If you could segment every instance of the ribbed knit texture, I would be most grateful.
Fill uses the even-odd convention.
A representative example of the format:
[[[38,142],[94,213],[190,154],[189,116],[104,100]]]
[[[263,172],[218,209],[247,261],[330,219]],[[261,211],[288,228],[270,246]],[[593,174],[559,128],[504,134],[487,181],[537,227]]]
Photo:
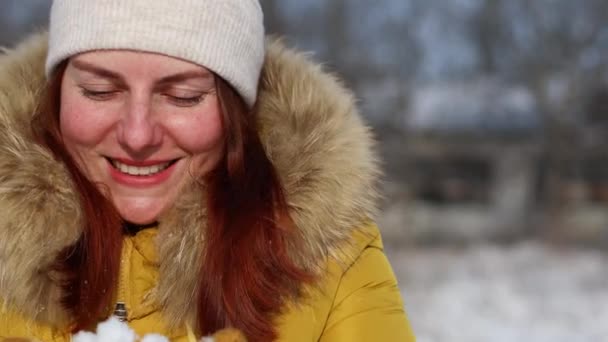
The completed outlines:
[[[54,0],[51,12],[49,50],[46,62],[46,74],[50,74],[55,66],[65,59],[76,54],[92,50],[113,49],[124,49],[158,53],[186,60],[208,68],[229,82],[241,95],[249,106],[253,105],[256,98],[258,81],[264,58],[264,37],[263,16],[259,2],[255,0]]]

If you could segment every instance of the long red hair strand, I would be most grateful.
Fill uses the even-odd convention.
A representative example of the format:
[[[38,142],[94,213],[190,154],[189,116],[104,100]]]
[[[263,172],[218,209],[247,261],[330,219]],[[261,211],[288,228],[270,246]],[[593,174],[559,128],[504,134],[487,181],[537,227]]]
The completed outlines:
[[[271,341],[277,338],[274,320],[283,308],[285,301],[299,296],[303,284],[313,281],[313,274],[299,266],[288,256],[287,241],[297,242],[295,226],[289,215],[289,208],[278,176],[274,167],[265,152],[257,132],[255,111],[249,111],[241,98],[229,84],[218,77],[216,87],[223,115],[226,138],[226,157],[207,178],[208,227],[205,238],[207,242],[200,271],[199,325],[204,335],[229,325],[243,331],[251,341]]]
[[[97,185],[91,182],[79,169],[76,162],[68,152],[62,140],[59,122],[59,107],[61,82],[67,63],[63,63],[58,68],[49,81],[37,112],[32,122],[33,133],[36,141],[50,150],[55,158],[64,164],[71,177],[75,189],[80,198],[83,228],[81,236],[75,244],[64,249],[57,257],[54,268],[62,274],[63,306],[71,313],[72,323],[71,328],[73,332],[91,328],[111,310],[111,303],[118,280],[122,243],[122,220],[110,200],[102,194]]]

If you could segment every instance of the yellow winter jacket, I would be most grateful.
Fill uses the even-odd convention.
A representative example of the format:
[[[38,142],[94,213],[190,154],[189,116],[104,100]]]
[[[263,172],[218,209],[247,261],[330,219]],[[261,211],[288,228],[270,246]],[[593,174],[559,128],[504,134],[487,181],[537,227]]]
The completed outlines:
[[[269,41],[255,108],[260,138],[280,177],[297,231],[293,236],[300,240],[288,244],[302,247],[288,251],[295,262],[323,275],[317,284],[305,289],[309,295],[294,303],[285,303],[286,311],[275,321],[280,341],[413,341],[395,278],[383,250],[378,230],[369,220],[375,216],[378,166],[373,150],[373,139],[358,113],[354,96],[333,76],[311,61],[308,56],[284,47],[281,43]],[[69,339],[60,328],[68,318],[60,303],[61,290],[51,266],[59,253],[75,243],[83,233],[80,199],[64,166],[32,140],[30,125],[45,84],[44,67],[47,37],[40,33],[10,51],[0,50],[0,338],[25,337],[48,341]],[[188,325],[196,314],[192,299],[201,278],[200,258],[205,248],[214,248],[205,244],[206,220],[202,189],[194,184],[183,189],[173,206],[158,219],[158,226],[125,238],[119,288],[116,301],[125,302],[129,324],[139,333],[160,332],[178,341],[187,339]]]
[[[376,233],[376,237],[360,236],[357,242],[361,249],[361,253],[351,266],[344,272],[333,262],[329,267],[329,276],[323,280],[323,286],[310,300],[303,303],[291,304],[288,309],[277,321],[279,341],[293,342],[302,341],[347,341],[351,342],[364,341],[415,341],[406,317],[395,278],[382,249],[381,241]],[[141,336],[150,333],[159,333],[169,337],[173,341],[188,341],[187,326],[172,331],[166,330],[162,317],[156,305],[145,301],[145,295],[152,289],[158,278],[157,257],[153,242],[157,229],[151,228],[125,238],[123,250],[123,261],[120,275],[119,294],[116,301],[124,302],[127,310],[128,324]],[[13,309],[0,314],[0,338],[20,337],[44,341],[69,341],[70,336],[55,330],[49,326],[30,321],[19,315]],[[369,227],[370,232],[377,231],[375,227]]]

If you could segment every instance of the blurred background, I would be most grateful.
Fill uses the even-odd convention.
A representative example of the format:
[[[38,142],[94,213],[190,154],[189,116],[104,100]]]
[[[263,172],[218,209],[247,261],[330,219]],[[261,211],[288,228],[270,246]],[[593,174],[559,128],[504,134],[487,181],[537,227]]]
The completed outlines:
[[[313,58],[341,76],[358,97],[362,114],[375,131],[386,174],[383,184],[385,196],[379,221],[389,258],[393,264],[418,341],[608,341],[608,147],[608,20],[608,0],[263,0],[267,32],[283,37],[288,45],[313,53]],[[25,36],[46,26],[50,0],[3,0],[0,4],[0,46],[12,46]]]

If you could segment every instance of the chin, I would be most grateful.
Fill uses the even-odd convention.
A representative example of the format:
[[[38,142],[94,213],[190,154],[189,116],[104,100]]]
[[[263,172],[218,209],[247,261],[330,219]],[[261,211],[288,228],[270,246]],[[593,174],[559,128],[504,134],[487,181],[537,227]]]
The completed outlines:
[[[126,222],[141,226],[155,223],[163,213],[170,209],[174,202],[174,194],[170,192],[165,192],[161,194],[153,193],[147,193],[128,196],[121,193],[115,195],[113,203],[121,218]]]
[[[158,215],[151,215],[149,211],[142,213],[135,213],[131,212],[127,213],[119,211],[121,218],[128,223],[136,225],[147,225],[154,224],[158,220]]]

